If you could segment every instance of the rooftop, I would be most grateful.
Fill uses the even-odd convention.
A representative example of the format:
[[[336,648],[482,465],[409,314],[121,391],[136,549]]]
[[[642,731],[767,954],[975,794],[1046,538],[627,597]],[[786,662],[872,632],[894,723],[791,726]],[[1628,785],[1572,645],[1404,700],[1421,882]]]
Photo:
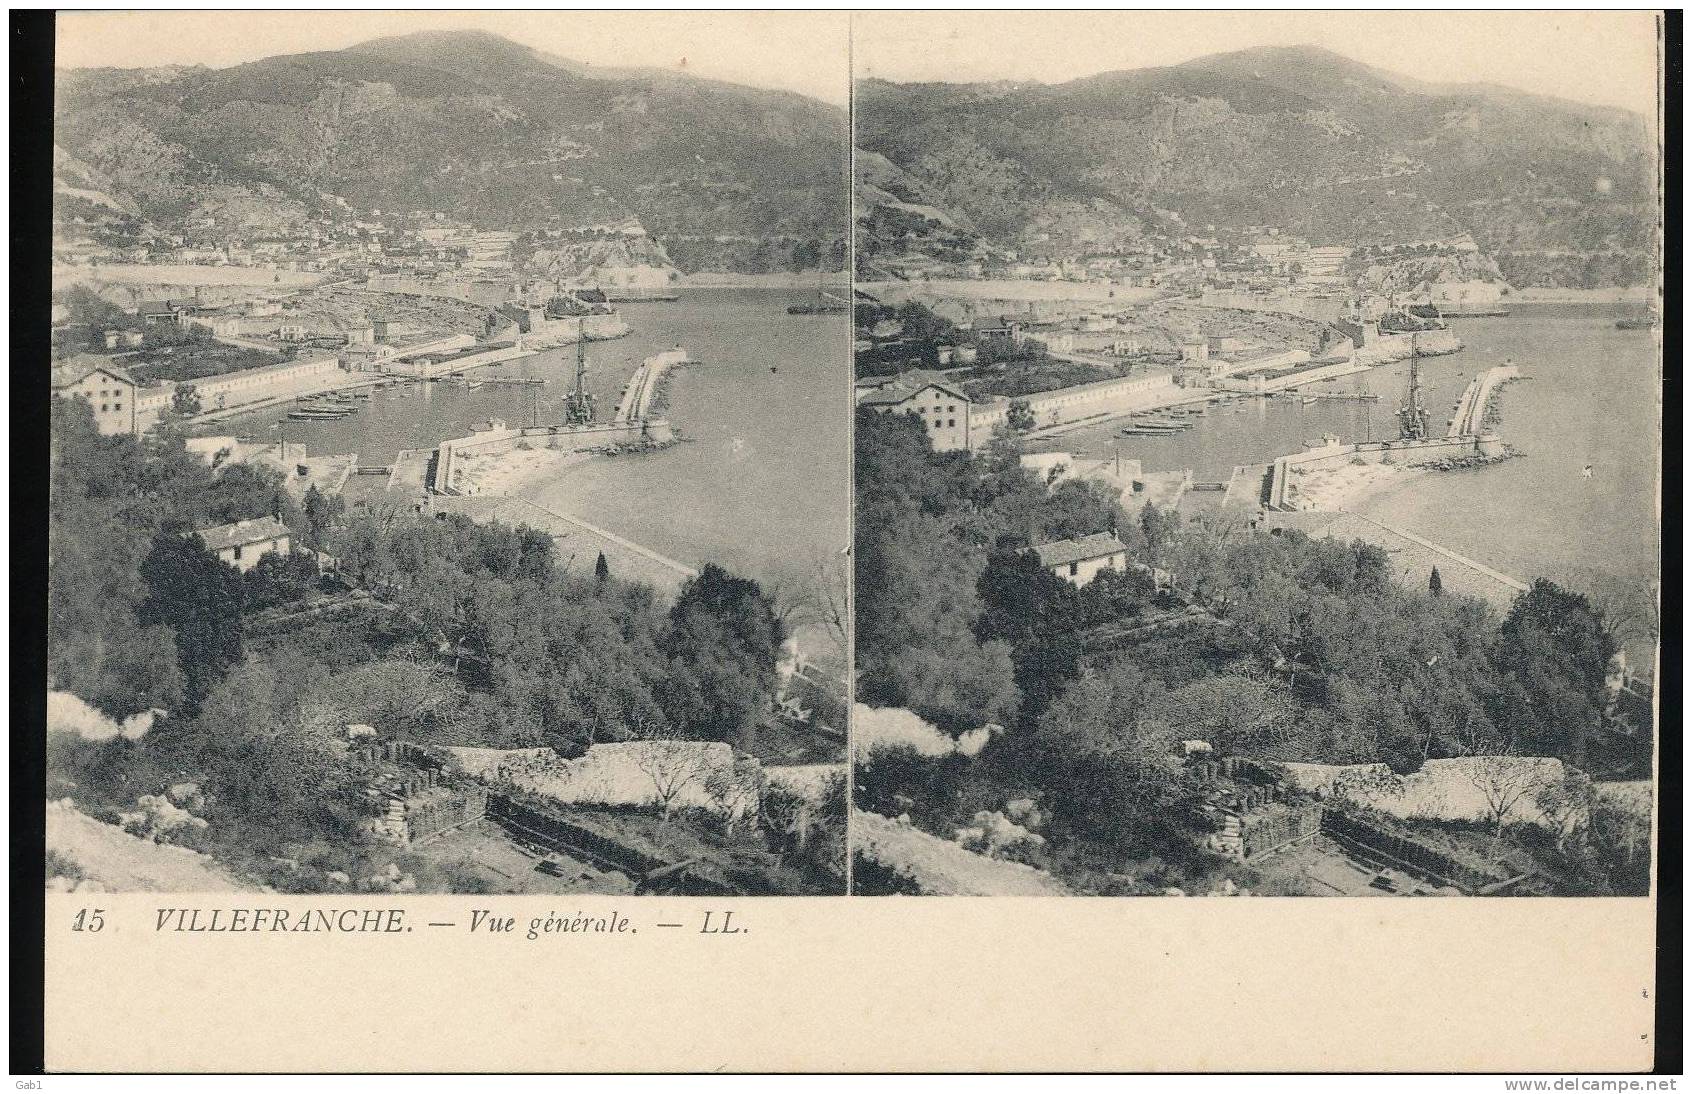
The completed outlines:
[[[266,516],[200,530],[195,532],[209,550],[213,552],[287,536],[291,534],[287,526],[276,518]]]
[[[55,389],[67,387],[80,381],[95,371],[104,371],[125,383],[135,385],[136,381],[130,374],[104,357],[90,354],[79,354],[53,367],[51,373],[51,386]]]
[[[943,373],[926,370],[913,370],[888,378],[864,395],[859,401],[861,405],[893,405],[904,402],[929,386],[937,387],[967,404],[970,398]]]
[[[1099,558],[1126,551],[1126,547],[1113,532],[1101,532],[1078,538],[1062,540],[1033,547],[1043,567],[1052,567]]]

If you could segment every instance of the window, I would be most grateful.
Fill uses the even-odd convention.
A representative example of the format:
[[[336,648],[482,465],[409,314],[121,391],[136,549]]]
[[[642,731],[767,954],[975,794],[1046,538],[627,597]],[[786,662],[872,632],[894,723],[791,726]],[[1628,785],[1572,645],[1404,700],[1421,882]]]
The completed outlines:
[[[1069,573],[1072,577],[1078,575],[1078,562],[1071,562],[1069,565]]]
[[[240,545],[236,545],[233,549],[233,558],[237,561],[241,560],[242,556],[242,548]]]
[[[948,419],[947,423],[948,427],[955,427],[955,419]]]
[[[106,403],[101,403],[100,408],[101,412],[107,412],[109,408]]]
[[[122,403],[113,403],[113,411],[122,411]]]

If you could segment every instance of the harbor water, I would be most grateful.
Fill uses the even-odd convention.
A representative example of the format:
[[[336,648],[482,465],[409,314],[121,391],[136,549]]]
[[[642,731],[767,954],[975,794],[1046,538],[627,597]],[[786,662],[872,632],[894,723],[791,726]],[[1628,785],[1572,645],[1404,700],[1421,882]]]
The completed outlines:
[[[850,315],[789,315],[786,307],[815,298],[801,289],[686,288],[679,302],[620,304],[633,333],[618,340],[588,343],[589,381],[601,417],[610,417],[624,383],[644,358],[681,345],[697,363],[675,372],[669,383],[667,415],[683,442],[658,452],[595,459],[560,469],[553,479],[527,482],[519,493],[556,511],[571,514],[696,568],[708,561],[763,578],[790,573],[821,552],[837,551],[849,542],[849,477],[851,408]],[[513,424],[557,423],[576,368],[573,344],[469,373],[470,381],[504,376],[542,379],[541,385],[422,383],[375,390],[354,417],[322,421],[287,421],[287,405],[222,422],[218,430],[305,445],[310,454],[357,453],[362,466],[389,465],[401,449],[428,449],[493,417]],[[384,478],[358,475],[349,482],[348,499],[356,501],[382,493]]]
[[[1524,581],[1541,576],[1581,589],[1604,577],[1633,582],[1653,577],[1658,566],[1659,354],[1654,331],[1615,329],[1626,308],[1602,305],[1516,305],[1509,317],[1450,320],[1466,347],[1460,353],[1419,359],[1424,398],[1435,432],[1443,432],[1453,404],[1476,372],[1513,362],[1525,378],[1502,389],[1499,434],[1525,456],[1478,470],[1417,475],[1357,503],[1358,512],[1419,534]],[[1120,421],[1075,431],[1032,446],[1043,450],[1140,459],[1146,472],[1192,467],[1197,481],[1225,479],[1235,465],[1266,463],[1330,432],[1349,442],[1396,437],[1394,413],[1407,391],[1408,361],[1305,388],[1299,393],[1213,406],[1191,429],[1166,437],[1119,437]],[[1319,392],[1379,394],[1377,402],[1326,400],[1304,403],[1302,396]]]

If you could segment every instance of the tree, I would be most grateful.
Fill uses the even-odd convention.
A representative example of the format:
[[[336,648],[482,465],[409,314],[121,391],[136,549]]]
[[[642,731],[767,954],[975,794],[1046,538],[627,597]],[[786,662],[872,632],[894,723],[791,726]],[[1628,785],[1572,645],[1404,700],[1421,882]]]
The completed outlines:
[[[302,503],[302,512],[305,522],[305,538],[312,546],[322,548],[343,518],[345,510],[345,500],[338,494],[325,494],[314,484],[309,486]]]
[[[184,682],[184,695],[189,711],[195,711],[212,686],[243,657],[242,627],[243,583],[242,574],[218,560],[195,538],[165,530],[154,537],[152,548],[139,570],[148,592],[136,615],[143,626],[164,625],[173,631]]]
[[[691,786],[705,784],[711,772],[706,743],[697,741],[676,739],[652,735],[643,737],[634,746],[636,767],[648,777],[661,811],[660,841],[667,829],[680,796]],[[661,732],[655,727],[650,727],[649,733]]]
[[[1441,595],[1442,591],[1442,582],[1438,567],[1434,566],[1431,571],[1428,586],[1430,594],[1436,596]]]
[[[1008,407],[1006,420],[1010,428],[1018,432],[1028,432],[1036,427],[1036,418],[1029,404],[1024,400],[1013,400]]]
[[[730,741],[748,750],[756,722],[774,690],[777,663],[785,636],[772,603],[754,580],[735,577],[714,564],[709,564],[685,583],[672,608],[659,645],[670,659],[671,671],[661,690],[673,723],[695,738]]]
[[[1074,587],[1045,568],[1031,551],[995,551],[976,585],[983,610],[975,630],[981,641],[1003,640],[1011,645],[1017,686],[1023,697],[1023,718],[1034,719],[1068,682],[1079,676],[1080,644],[1075,632],[1079,598]]]
[[[594,572],[596,579],[602,582],[609,578],[610,574],[610,568],[606,557],[602,550],[597,555]]]
[[[1533,800],[1554,836],[1559,850],[1565,849],[1577,831],[1588,823],[1594,800],[1591,778],[1574,768],[1565,768],[1563,779],[1543,783],[1535,790]]]
[[[203,408],[201,399],[194,384],[181,384],[172,392],[171,412],[182,417],[192,417],[201,413]]]
[[[1207,740],[1227,752],[1245,752],[1289,741],[1300,729],[1299,708],[1286,687],[1266,677],[1224,674],[1209,676],[1172,691],[1165,692],[1150,704],[1149,716],[1179,732],[1183,738]]]
[[[1469,781],[1484,797],[1488,818],[1493,825],[1495,837],[1501,837],[1504,826],[1518,805],[1533,798],[1544,786],[1544,776],[1535,760],[1518,756],[1513,749],[1503,745],[1495,745],[1485,754],[1467,758]]]
[[[1519,722],[1521,743],[1535,753],[1579,760],[1600,726],[1607,702],[1606,683],[1610,663],[1620,646],[1605,628],[1602,617],[1584,596],[1565,590],[1545,579],[1536,579],[1527,592],[1517,598],[1501,627],[1492,657],[1498,670],[1525,703],[1522,710],[1494,709],[1494,722]]]

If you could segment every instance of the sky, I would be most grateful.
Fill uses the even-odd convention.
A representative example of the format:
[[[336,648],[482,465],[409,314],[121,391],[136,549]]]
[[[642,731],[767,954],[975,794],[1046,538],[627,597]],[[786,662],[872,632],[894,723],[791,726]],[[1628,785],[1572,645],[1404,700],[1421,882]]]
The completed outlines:
[[[163,11],[110,13],[59,13],[56,64],[64,68],[109,67],[140,68],[174,64],[224,67],[270,56],[339,49],[374,38],[430,30],[484,30],[541,50],[592,65],[668,68],[744,85],[793,91],[845,107],[849,98],[848,17],[840,12],[495,12]]]
[[[1657,53],[1654,16],[1648,12],[1466,12],[1423,9],[1415,12],[1373,11],[1081,12],[862,12],[853,19],[853,67],[856,76],[874,76],[901,82],[1006,80],[1057,83],[1102,72],[1175,64],[1204,55],[1270,45],[1316,45],[1387,70],[1431,82],[1488,82],[1588,103],[1621,107],[1651,116],[1657,111]]]
[[[991,11],[729,12],[356,12],[188,11],[59,14],[58,63],[63,67],[150,67],[168,64],[232,65],[266,56],[341,48],[376,37],[422,30],[479,29],[589,64],[670,68],[731,82],[792,91],[844,106],[849,98],[849,58],[856,75],[904,81],[1034,80],[1053,83],[1113,70],[1176,64],[1202,55],[1268,45],[1318,45],[1378,67],[1434,82],[1492,82],[1543,94],[1655,114],[1657,60],[1654,16],[1648,12],[1540,11],[1237,11],[996,13]]]

